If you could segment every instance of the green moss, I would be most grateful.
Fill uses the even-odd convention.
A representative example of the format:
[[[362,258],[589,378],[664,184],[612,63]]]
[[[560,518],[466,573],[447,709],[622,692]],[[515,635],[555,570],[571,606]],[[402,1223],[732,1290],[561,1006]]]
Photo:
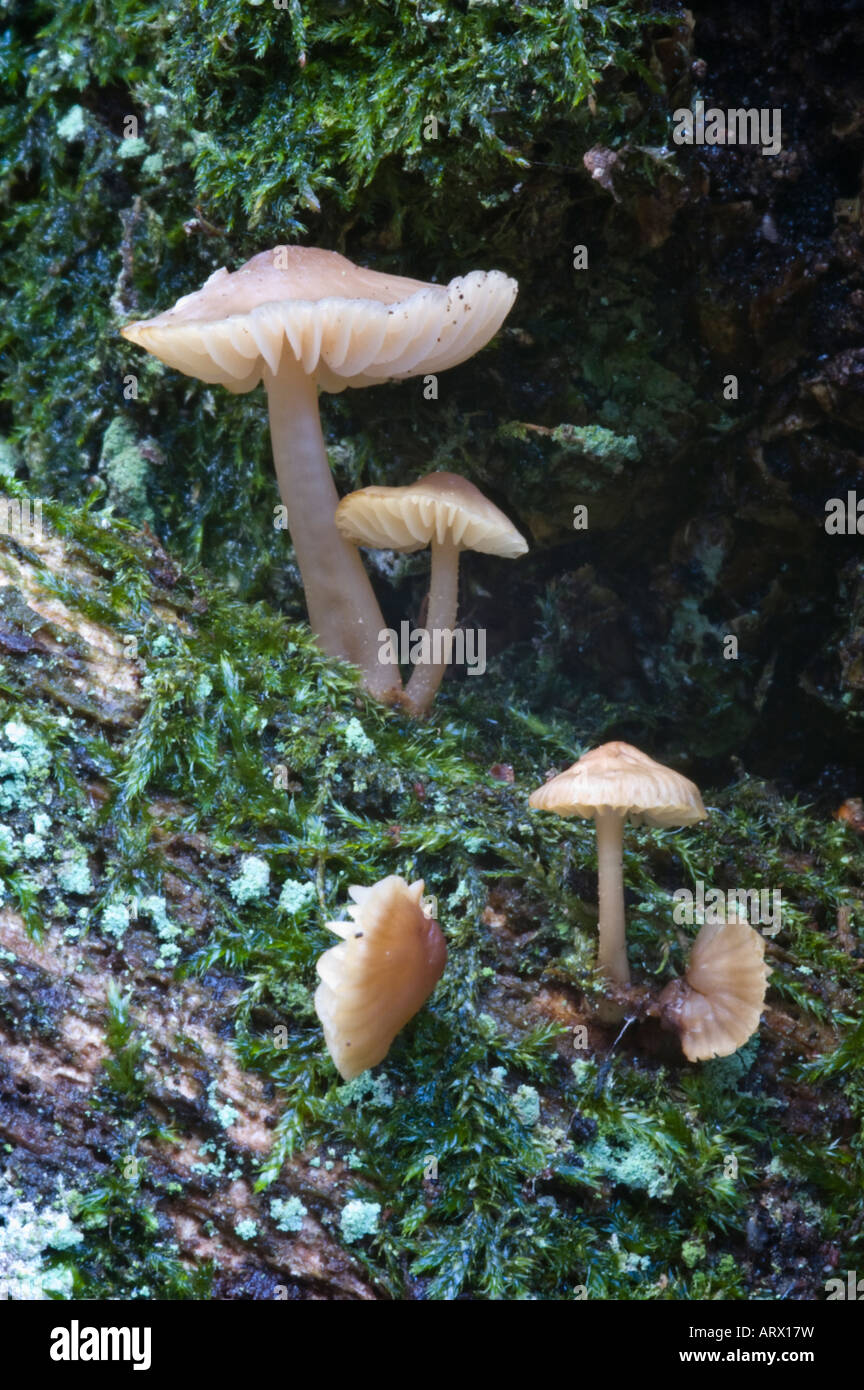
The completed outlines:
[[[682,1246],[681,1253],[681,1257],[688,1268],[692,1269],[704,1260],[706,1255],[706,1249],[704,1243],[700,1241],[694,1240],[685,1242]]]
[[[739,610],[716,592],[728,550],[712,531],[694,552],[684,545],[694,516],[715,515],[717,474],[704,466],[730,421],[707,397],[686,315],[668,314],[663,262],[633,259],[632,227],[606,221],[578,167],[589,144],[662,143],[669,96],[642,77],[649,18],[642,6],[468,5],[437,15],[406,2],[365,8],[301,2],[286,12],[224,0],[171,11],[118,0],[113,26],[98,23],[94,4],[36,2],[26,22],[14,16],[0,60],[8,89],[0,180],[12,210],[0,234],[4,350],[16,365],[1,390],[13,426],[4,463],[75,508],[45,507],[52,525],[94,563],[83,593],[64,575],[44,577],[50,593],[138,642],[148,707],[132,726],[105,727],[72,702],[66,725],[10,660],[2,696],[30,732],[0,748],[0,806],[10,830],[3,888],[35,929],[63,906],[57,892],[96,896],[83,846],[100,872],[93,921],[136,900],[160,943],[161,961],[236,981],[235,1049],[279,1098],[274,1148],[256,1176],[264,1189],[299,1151],[324,1168],[345,1152],[349,1171],[334,1180],[340,1202],[389,1212],[351,1254],[391,1296],[561,1299],[584,1283],[591,1297],[774,1297],[776,1271],[742,1259],[749,1210],[779,1184],[828,1238],[842,1240],[862,1184],[861,971],[834,935],[841,904],[859,937],[864,852],[852,829],[741,770],[728,781],[726,755],[772,721],[752,697],[769,649],[744,652],[736,675],[709,659],[712,640]],[[499,265],[522,281],[517,310],[494,348],[448,378],[434,415],[409,383],[322,401],[339,490],[452,466],[494,493],[534,542],[516,577],[467,560],[465,589],[500,641],[481,691],[448,680],[429,723],[418,727],[366,700],[349,671],[322,660],[305,626],[296,575],[268,528],[275,495],[261,392],[240,399],[185,379],[124,345],[117,330],[268,244],[307,237],[379,268],[442,279],[471,265]],[[757,1040],[736,1057],[701,1069],[631,1031],[614,1050],[574,1061],[560,1030],[527,1010],[543,990],[595,993],[594,831],[527,813],[526,792],[593,742],[621,734],[702,770],[712,819],[688,833],[628,832],[624,863],[634,977],[661,984],[683,969],[685,951],[670,916],[671,892],[698,879],[780,886],[785,910],[771,997],[806,1032],[812,1020],[835,1040],[805,1063]],[[385,1070],[340,1086],[311,1007],[316,962],[350,886],[395,873],[423,877],[439,902],[451,959],[436,994],[394,1043]],[[205,1296],[209,1280],[182,1272],[156,1211],[163,1189],[115,1163],[85,1196],[75,1221],[86,1234],[74,1286],[85,1297]],[[143,1103],[146,1038],[117,998],[98,1101],[133,1147],[153,1131]],[[164,898],[165,841],[200,832],[210,851],[183,869],[183,889],[207,905],[206,930],[178,934]],[[394,614],[418,609],[426,571],[409,559],[379,583]],[[20,874],[14,859],[41,808],[61,857]],[[147,517],[189,568],[169,583],[154,548],[121,523]],[[819,1089],[818,1131],[787,1128],[789,1104],[808,1085]],[[223,1138],[202,1143],[199,1174],[222,1181],[235,1169]],[[594,273],[574,279],[561,252],[588,235]],[[571,507],[589,496],[590,531],[575,548]],[[97,777],[111,793],[97,814],[82,790]],[[124,145],[117,111],[128,107],[143,132]],[[256,859],[283,886],[274,912],[266,874],[244,867]],[[168,599],[188,621],[182,629],[158,616]],[[14,638],[31,620],[2,602]],[[508,927],[499,931],[485,916],[493,893]],[[212,1093],[213,1119],[229,1123],[233,1107]],[[686,1256],[702,1243],[707,1267],[692,1271]],[[594,116],[584,100],[602,70]],[[508,763],[512,784],[489,773]]]

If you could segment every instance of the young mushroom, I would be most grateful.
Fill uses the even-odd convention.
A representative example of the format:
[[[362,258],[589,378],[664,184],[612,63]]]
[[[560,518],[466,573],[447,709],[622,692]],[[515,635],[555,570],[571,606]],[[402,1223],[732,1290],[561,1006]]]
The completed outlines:
[[[527,543],[505,515],[469,481],[451,472],[434,472],[405,487],[370,486],[347,495],[336,509],[336,524],[343,536],[361,546],[410,553],[431,546],[430,586],[427,606],[426,633],[439,637],[438,650],[444,649],[439,636],[451,633],[457,622],[459,552],[469,549],[506,558],[517,558],[527,552]],[[430,659],[415,666],[402,700],[409,712],[418,717],[428,712],[446,670],[448,661]],[[433,653],[437,644],[429,642]]]
[[[707,817],[699,791],[692,782],[627,743],[611,742],[587,752],[575,764],[534,792],[528,800],[531,808],[551,811],[565,817],[578,816],[595,820],[598,863],[599,927],[598,967],[609,982],[620,986],[629,985],[623,881],[623,829],[625,821],[664,828],[690,825]]]
[[[326,653],[359,666],[366,688],[381,699],[394,699],[399,691],[398,671],[378,663],[378,633],[383,624],[378,604],[357,552],[337,531],[333,518],[338,499],[321,430],[317,389],[333,392],[443,370],[466,360],[495,334],[515,301],[517,285],[503,273],[474,271],[441,286],[361,268],[337,253],[315,248],[280,246],[256,255],[233,273],[219,268],[198,292],[182,297],[170,310],[122,329],[125,337],[185,374],[244,394],[263,381],[268,394],[271,439],[279,488],[305,590],[310,623]]]
[[[723,923],[706,923],[701,927],[691,952],[684,979],[670,982],[658,999],[661,1021],[678,1030],[684,1055],[692,1062],[730,1055],[742,1046],[757,1029],[764,1002],[770,969],[764,962],[764,939],[746,922],[734,917]]]
[[[391,874],[371,887],[350,887],[349,892],[354,905],[348,908],[350,922],[329,922],[328,927],[344,940],[323,953],[316,965],[321,980],[314,1001],[331,1058],[344,1080],[348,1081],[384,1059],[396,1035],[421,1008],[442,975],[447,959],[446,943],[438,924],[423,908],[424,881],[419,880],[409,886],[403,878]]]

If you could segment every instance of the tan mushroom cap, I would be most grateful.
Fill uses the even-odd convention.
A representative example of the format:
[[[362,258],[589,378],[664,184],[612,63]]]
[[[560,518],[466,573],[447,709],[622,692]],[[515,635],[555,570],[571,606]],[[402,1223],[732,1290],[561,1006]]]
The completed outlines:
[[[593,818],[598,811],[614,810],[634,824],[666,828],[689,825],[708,817],[699,790],[691,781],[625,742],[610,742],[588,752],[569,768],[532,793],[528,805],[567,817]]]
[[[331,1057],[345,1081],[382,1061],[399,1031],[418,1012],[437,984],[446,964],[447,948],[439,926],[423,909],[424,882],[420,880],[410,885],[394,874],[367,888],[351,887],[349,891],[355,905],[348,908],[351,922],[329,922],[329,929],[345,939],[324,953],[316,963],[321,982],[315,993],[315,1006]]]
[[[527,543],[505,515],[470,482],[458,475],[443,471],[430,474],[410,485],[395,487],[371,486],[349,494],[339,504],[335,518],[337,527],[347,538],[360,545],[409,553],[428,547],[434,539],[442,543],[447,539],[462,548],[514,559],[527,552]]]
[[[692,949],[684,981],[676,981],[665,990],[660,1002],[667,1002],[668,1015],[678,1028],[684,1053],[689,1061],[702,1061],[730,1055],[745,1043],[757,1029],[764,1002],[770,969],[764,962],[764,940],[752,926],[736,917],[724,923],[707,923],[702,926]]]
[[[261,252],[232,273],[220,267],[197,292],[180,298],[173,308],[150,319],[129,324],[122,334],[173,368],[206,382],[222,384],[235,394],[250,391],[260,382],[266,367],[275,375],[285,348],[329,392],[446,369],[467,359],[497,332],[517,296],[517,283],[499,271],[473,271],[442,286],[361,268],[336,252],[290,245]]]

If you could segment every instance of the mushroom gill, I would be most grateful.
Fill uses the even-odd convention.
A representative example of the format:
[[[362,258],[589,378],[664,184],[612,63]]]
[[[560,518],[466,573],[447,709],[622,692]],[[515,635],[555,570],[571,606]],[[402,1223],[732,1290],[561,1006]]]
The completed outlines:
[[[722,923],[704,923],[692,948],[684,979],[672,981],[659,997],[662,1021],[678,1031],[685,1056],[692,1062],[731,1055],[757,1031],[771,969],[764,962],[764,938],[746,922],[734,917]]]
[[[438,923],[423,908],[424,881],[419,880],[409,886],[403,878],[392,874],[371,887],[350,887],[349,892],[354,904],[348,908],[350,921],[331,922],[326,925],[344,940],[323,953],[316,965],[321,980],[314,1001],[331,1057],[344,1080],[348,1081],[384,1059],[396,1035],[419,1010],[434,989],[446,965],[447,947]]]

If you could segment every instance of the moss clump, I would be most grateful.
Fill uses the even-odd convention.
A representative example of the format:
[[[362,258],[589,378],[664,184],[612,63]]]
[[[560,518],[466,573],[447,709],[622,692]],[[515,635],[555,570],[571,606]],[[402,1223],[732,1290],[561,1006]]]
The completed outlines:
[[[123,417],[116,417],[109,425],[104,435],[99,466],[107,481],[109,498],[123,515],[137,522],[154,521],[153,513],[147,502],[147,481],[152,468],[152,451],[149,458],[142,452],[131,424]]]

